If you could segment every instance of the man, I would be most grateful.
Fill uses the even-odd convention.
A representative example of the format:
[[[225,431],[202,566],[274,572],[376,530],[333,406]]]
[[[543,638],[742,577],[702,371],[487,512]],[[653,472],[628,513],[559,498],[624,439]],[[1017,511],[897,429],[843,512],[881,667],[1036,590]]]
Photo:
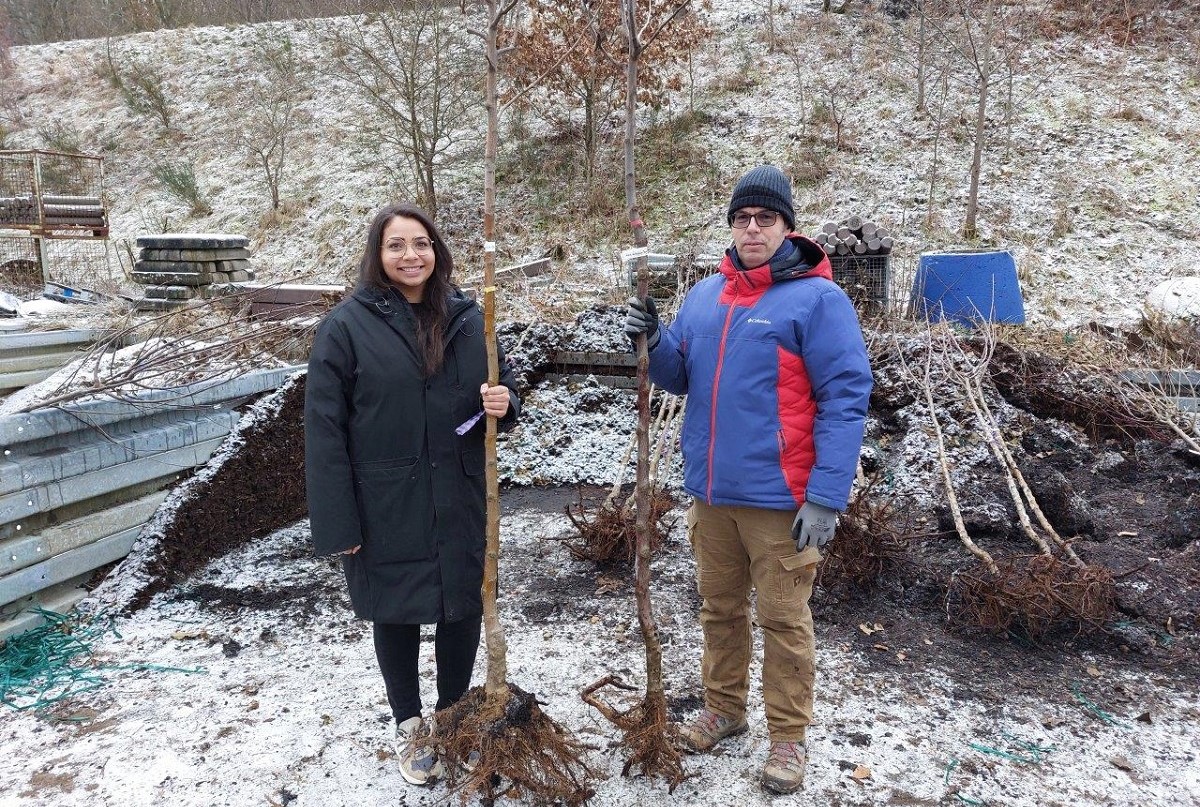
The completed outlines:
[[[859,322],[847,295],[833,282],[829,259],[815,243],[796,233],[790,180],[776,167],[764,165],[747,172],[736,184],[727,212],[733,239],[717,274],[700,281],[688,294],[670,328],[661,328],[652,299],[630,299],[625,329],[632,339],[646,334],[651,378],[661,388],[689,398],[683,427],[684,487],[694,500],[688,514],[689,538],[696,558],[704,644],[702,667],[706,707],[680,729],[684,741],[696,752],[707,752],[726,737],[744,732],[752,643],[749,601],[750,588],[757,590],[756,620],[764,639],[763,692],[771,745],[761,782],[766,790],[792,794],[802,785],[806,759],[805,730],[811,721],[814,674],[814,635],[809,600],[821,548],[833,537],[837,516],[847,505],[861,445],[872,379]]]

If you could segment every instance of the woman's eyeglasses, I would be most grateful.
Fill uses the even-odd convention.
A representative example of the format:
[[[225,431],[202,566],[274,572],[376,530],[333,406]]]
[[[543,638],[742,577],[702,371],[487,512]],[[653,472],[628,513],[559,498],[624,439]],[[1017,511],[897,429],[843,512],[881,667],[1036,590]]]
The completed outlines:
[[[433,249],[433,245],[430,239],[418,237],[407,243],[404,239],[398,239],[390,240],[385,244],[385,248],[389,251],[393,251],[403,255],[410,245],[416,253],[428,253]]]
[[[756,221],[759,227],[769,227],[775,224],[779,215],[776,211],[768,210],[762,210],[752,214],[742,211],[736,212],[733,217],[731,223],[733,228],[740,229],[746,228],[749,224],[752,218]]]

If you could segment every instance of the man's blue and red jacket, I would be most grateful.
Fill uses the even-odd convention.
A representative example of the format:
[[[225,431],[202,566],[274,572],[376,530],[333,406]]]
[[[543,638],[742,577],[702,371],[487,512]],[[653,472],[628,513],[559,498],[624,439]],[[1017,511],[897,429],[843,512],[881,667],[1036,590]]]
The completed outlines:
[[[650,356],[650,376],[658,386],[672,393],[689,396],[681,436],[687,492],[709,504],[795,510],[807,499],[840,511],[846,508],[857,464],[873,380],[858,319],[848,296],[833,282],[829,259],[812,240],[794,234],[787,237],[810,268],[797,272],[782,272],[767,265],[747,270],[736,269],[729,250],[717,274],[702,280],[688,293],[673,323],[665,329]]]

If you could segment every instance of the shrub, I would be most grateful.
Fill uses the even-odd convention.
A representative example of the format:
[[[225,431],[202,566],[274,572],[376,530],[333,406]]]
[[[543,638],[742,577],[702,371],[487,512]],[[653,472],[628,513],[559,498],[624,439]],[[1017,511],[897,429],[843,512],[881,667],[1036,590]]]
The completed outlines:
[[[154,165],[152,172],[154,176],[168,193],[177,199],[188,204],[192,215],[203,216],[212,213],[211,208],[201,193],[193,166],[189,163],[179,163],[161,162]]]

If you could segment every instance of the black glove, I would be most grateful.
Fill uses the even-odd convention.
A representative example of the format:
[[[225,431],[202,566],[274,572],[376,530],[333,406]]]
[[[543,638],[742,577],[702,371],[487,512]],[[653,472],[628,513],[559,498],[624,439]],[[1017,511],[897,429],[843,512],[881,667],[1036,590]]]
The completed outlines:
[[[838,518],[837,511],[819,504],[806,501],[799,510],[792,526],[792,536],[796,543],[798,553],[809,546],[823,548],[834,536]]]
[[[647,336],[647,350],[653,350],[660,338],[659,329],[659,320],[655,304],[652,297],[647,296],[644,301],[632,296],[628,301],[627,315],[624,330],[636,346],[637,337],[643,333]]]

